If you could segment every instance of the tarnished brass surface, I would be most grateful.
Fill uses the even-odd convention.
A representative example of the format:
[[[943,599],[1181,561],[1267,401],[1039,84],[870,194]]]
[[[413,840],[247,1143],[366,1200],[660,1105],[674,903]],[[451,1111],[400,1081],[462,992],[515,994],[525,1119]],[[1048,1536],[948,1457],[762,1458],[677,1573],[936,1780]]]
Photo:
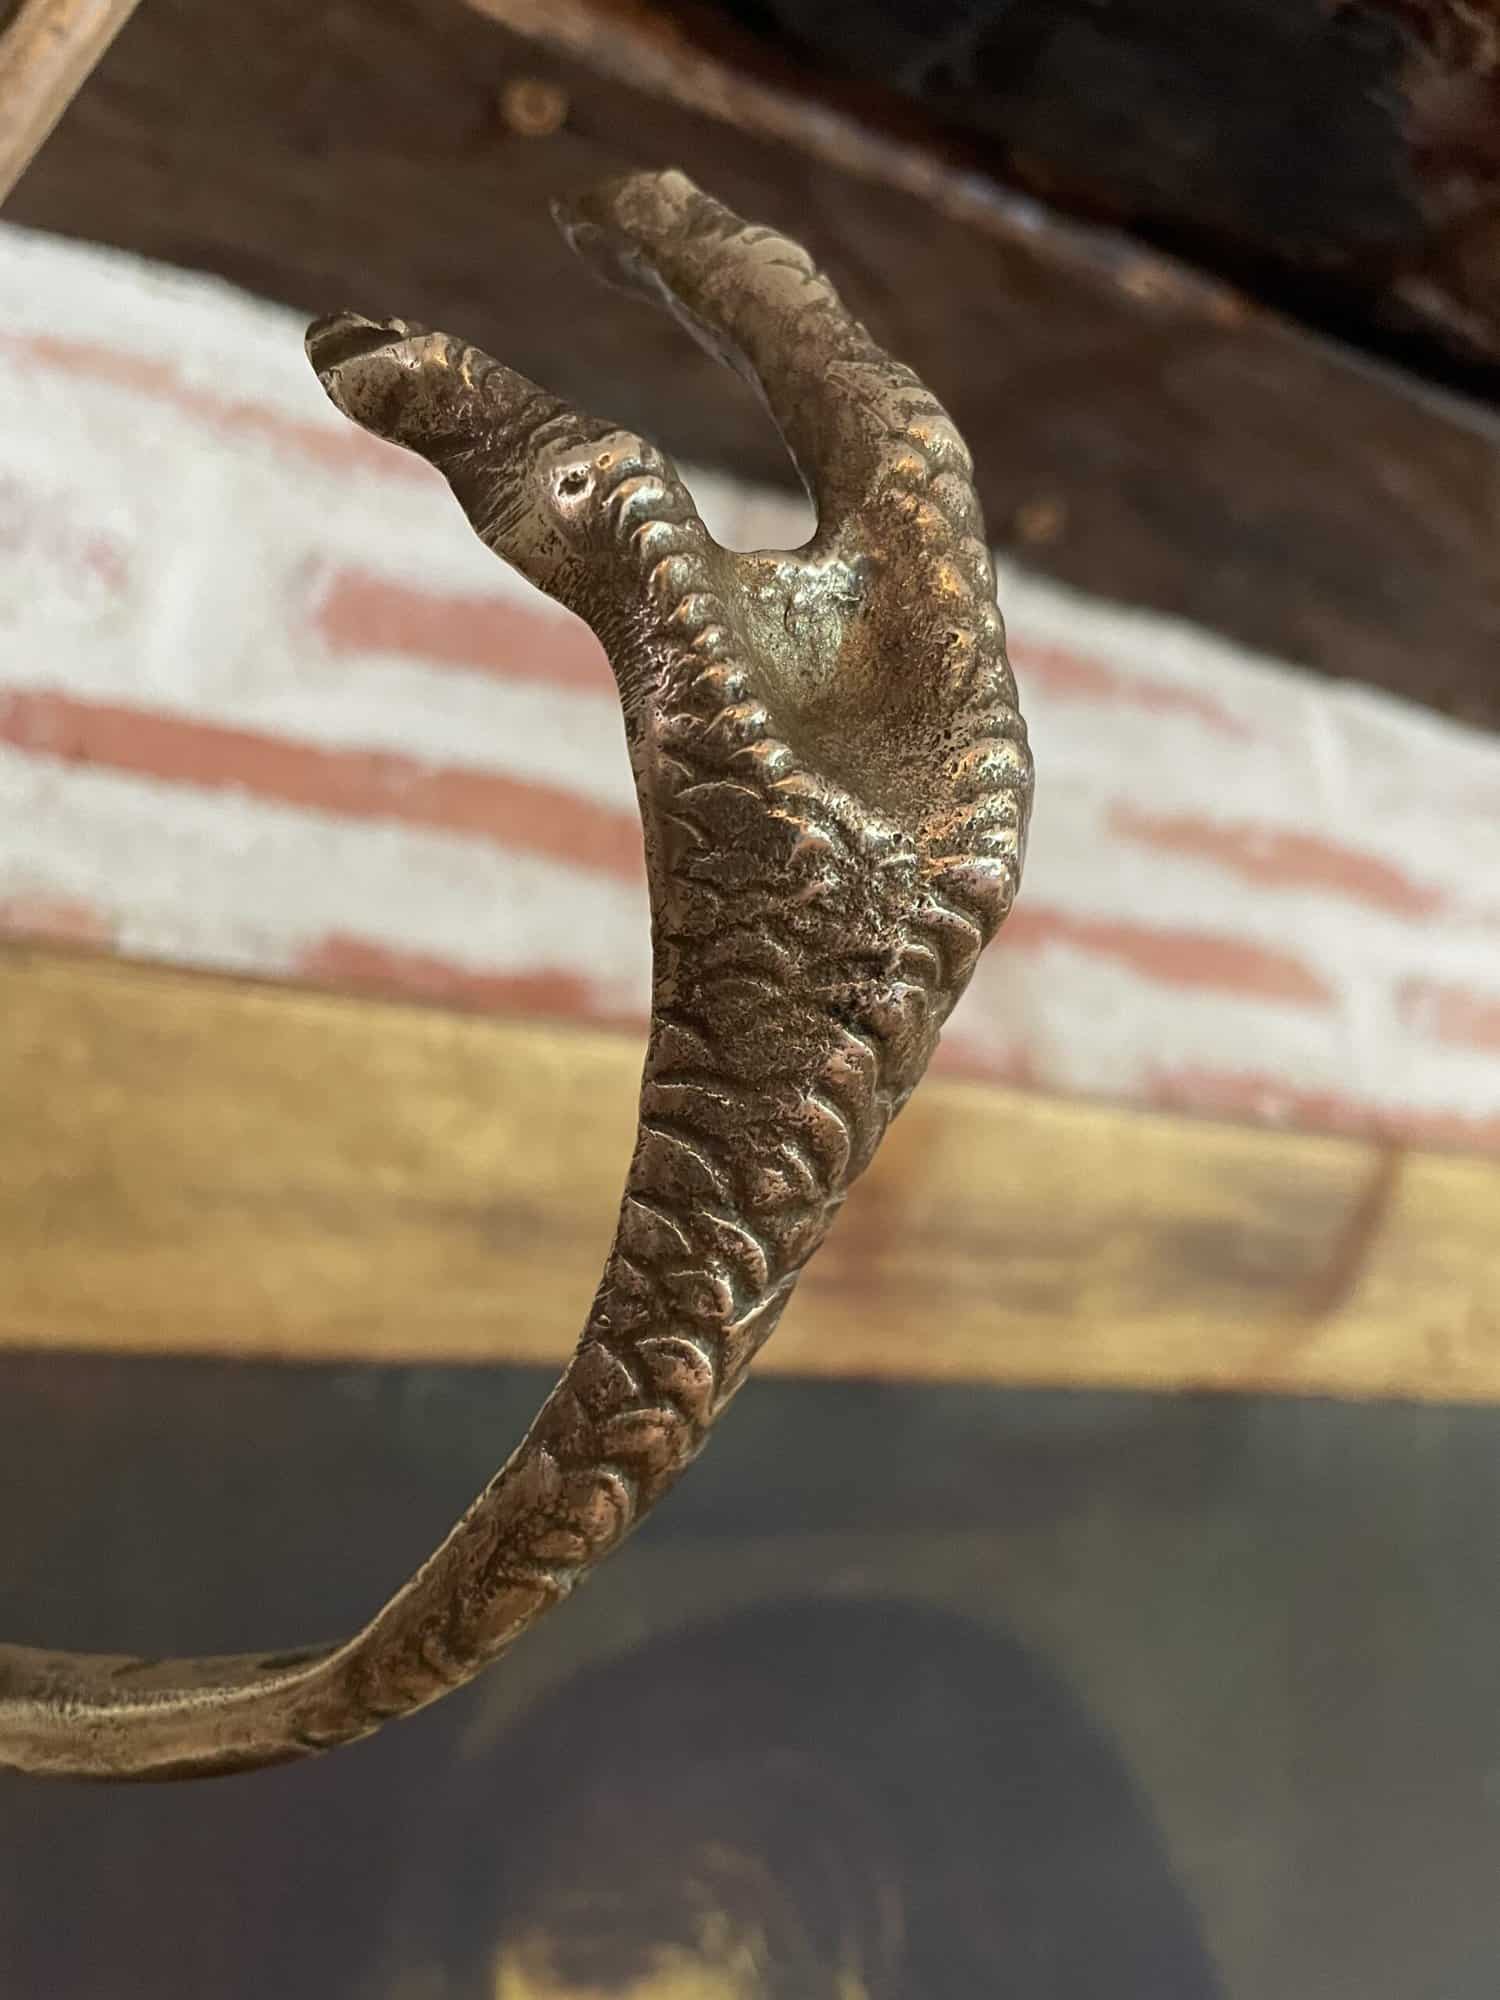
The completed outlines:
[[[618,182],[559,218],[575,249],[604,275],[659,302],[760,389],[814,497],[819,527],[802,551],[733,555],[711,541],[672,465],[643,438],[575,411],[468,346],[405,324],[337,315],[310,330],[310,359],[340,410],[440,467],[485,544],[594,627],[613,661],[641,809],[652,903],[655,981],[637,1139],[614,1243],[576,1354],[524,1440],[439,1550],[361,1633],[344,1643],[292,1655],[160,1662],[0,1648],[0,1765],[54,1775],[161,1777],[240,1770],[329,1748],[421,1706],[474,1675],[610,1551],[692,1460],[781,1314],[796,1278],[926,1066],[942,1023],[1015,895],[1032,779],[967,452],[944,411],[914,376],[878,350],[795,243],[742,222],[675,173]]]

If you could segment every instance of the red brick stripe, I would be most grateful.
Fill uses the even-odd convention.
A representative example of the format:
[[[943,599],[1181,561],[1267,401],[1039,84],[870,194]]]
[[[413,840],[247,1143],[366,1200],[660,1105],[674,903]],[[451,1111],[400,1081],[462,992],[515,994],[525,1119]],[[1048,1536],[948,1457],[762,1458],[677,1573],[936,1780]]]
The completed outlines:
[[[1144,1096],[1162,1109],[1203,1114],[1433,1150],[1472,1152],[1500,1151],[1500,1117],[1406,1106],[1393,1108],[1362,1101],[1333,1090],[1298,1089],[1265,1072],[1239,1072],[1186,1068],[1157,1071],[1149,1080]]]
[[[349,933],[332,933],[298,955],[293,968],[296,977],[336,988],[400,996],[469,1011],[589,1022],[642,1024],[644,1017],[639,1009],[602,1006],[591,982],[570,969],[545,966],[505,973],[476,969],[439,956],[398,949]]]
[[[1414,920],[1434,916],[1444,909],[1446,900],[1440,892],[1416,881],[1387,859],[1309,834],[1291,833],[1251,823],[1223,823],[1198,815],[1153,815],[1122,803],[1111,808],[1110,829],[1125,839],[1159,852],[1212,863],[1250,883],[1275,889],[1326,890],[1350,901]]]
[[[1193,718],[1222,736],[1239,741],[1252,740],[1254,733],[1237,715],[1208,695],[1120,670],[1095,657],[1048,645],[1031,645],[1018,638],[1009,648],[1022,689],[1023,704],[1027,690],[1038,688],[1054,698],[1133,706],[1155,714],[1179,714]]]
[[[1480,992],[1424,978],[1412,978],[1402,982],[1398,990],[1397,1003],[1402,1019],[1415,1030],[1450,1046],[1492,1054],[1500,1052],[1500,995]]]
[[[1311,966],[1293,954],[1232,937],[1165,926],[1148,926],[1120,920],[1079,917],[1022,901],[1007,921],[1003,940],[1012,952],[1062,946],[1111,960],[1156,983],[1175,987],[1216,989],[1236,996],[1324,1008],[1332,1007],[1336,997],[1328,984]]]
[[[106,345],[57,335],[0,333],[0,355],[56,373],[152,397],[226,434],[260,439],[336,470],[375,470],[394,476],[431,481],[438,476],[410,454],[350,425],[325,425],[291,418],[266,403],[220,396],[185,379],[171,362],[134,354]]]
[[[70,504],[50,491],[27,484],[7,474],[0,474],[0,556],[19,565],[41,559],[89,576],[113,598],[124,594],[130,579],[130,553],[125,544],[100,528],[72,519]]]
[[[105,910],[82,899],[39,893],[0,896],[0,935],[43,939],[60,943],[105,946],[115,943],[116,921]]]
[[[245,730],[130,707],[87,702],[52,692],[0,693],[0,741],[33,755],[119,771],[209,790],[238,790],[255,797],[359,820],[391,821],[481,839],[497,845],[633,880],[642,874],[640,830],[635,816],[553,786],[469,768],[433,766],[399,754],[353,749],[335,750]]]
[[[431,592],[356,570],[338,570],[327,579],[312,617],[315,630],[328,647],[338,653],[381,651],[398,653],[423,661],[476,670],[498,678],[533,680],[549,685],[608,692],[614,686],[601,644],[583,623],[562,613],[533,610],[494,595]]]

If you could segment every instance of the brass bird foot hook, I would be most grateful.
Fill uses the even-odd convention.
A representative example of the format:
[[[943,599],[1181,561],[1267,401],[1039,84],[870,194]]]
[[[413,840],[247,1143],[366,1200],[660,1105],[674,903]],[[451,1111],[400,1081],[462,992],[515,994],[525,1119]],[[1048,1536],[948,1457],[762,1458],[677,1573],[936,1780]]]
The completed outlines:
[[[558,217],[573,248],[607,278],[657,301],[760,390],[815,501],[818,529],[802,550],[735,555],[712,541],[672,463],[647,440],[575,410],[471,347],[411,325],[340,314],[311,328],[307,352],[331,400],[355,422],[422,455],[443,472],[480,538],[498,555],[592,626],[613,663],[643,823],[654,943],[653,1005],[635,1145],[615,1238],[577,1350],[523,1441],[438,1550],[360,1633],[341,1643],[290,1655],[151,1661],[0,1646],[0,1767],[72,1777],[173,1777],[248,1769],[345,1744],[467,1682],[610,1552],[692,1461],[782,1313],[798,1275],[928,1063],[940,1028],[1017,891],[1033,780],[968,453],[948,416],[912,373],[881,352],[795,242],[740,220],[674,171],[611,184]]]

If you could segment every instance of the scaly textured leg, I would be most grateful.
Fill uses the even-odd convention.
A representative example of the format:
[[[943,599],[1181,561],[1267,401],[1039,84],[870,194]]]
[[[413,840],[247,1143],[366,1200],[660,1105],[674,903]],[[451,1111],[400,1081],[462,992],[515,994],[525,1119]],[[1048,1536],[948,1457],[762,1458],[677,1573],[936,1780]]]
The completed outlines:
[[[927,1064],[941,1026],[1018,887],[1032,780],[967,453],[945,412],[913,375],[880,351],[795,243],[741,221],[674,172],[608,186],[561,219],[573,245],[607,276],[666,304],[710,350],[735,364],[762,392],[814,496],[819,528],[805,550],[734,555],[713,543],[670,461],[644,438],[576,411],[462,342],[409,325],[342,314],[311,329],[308,353],[330,397],[350,418],[439,466],[485,544],[594,627],[613,662],[640,805],[652,905],[655,984],[638,1128],[615,1239],[576,1353],[526,1436],[442,1546],[363,1631],[341,1644],[290,1656],[150,1662],[0,1648],[0,1765],[67,1776],[165,1777],[248,1769],[347,1742],[429,1702],[487,1665],[612,1550],[693,1459],[782,1313],[796,1279]]]

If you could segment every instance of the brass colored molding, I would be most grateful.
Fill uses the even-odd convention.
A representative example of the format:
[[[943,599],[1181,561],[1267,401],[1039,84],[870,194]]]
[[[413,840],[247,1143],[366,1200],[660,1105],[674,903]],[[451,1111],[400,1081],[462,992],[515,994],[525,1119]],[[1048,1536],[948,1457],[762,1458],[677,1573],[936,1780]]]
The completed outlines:
[[[639,1086],[640,1048],[632,1036],[474,1016],[17,947],[0,951],[0,1345],[37,1351],[373,1364],[562,1364],[609,1234]],[[1195,1120],[931,1078],[898,1121],[760,1363],[761,1370],[804,1377],[1297,1395],[1487,1404],[1500,1402],[1500,1161]]]

